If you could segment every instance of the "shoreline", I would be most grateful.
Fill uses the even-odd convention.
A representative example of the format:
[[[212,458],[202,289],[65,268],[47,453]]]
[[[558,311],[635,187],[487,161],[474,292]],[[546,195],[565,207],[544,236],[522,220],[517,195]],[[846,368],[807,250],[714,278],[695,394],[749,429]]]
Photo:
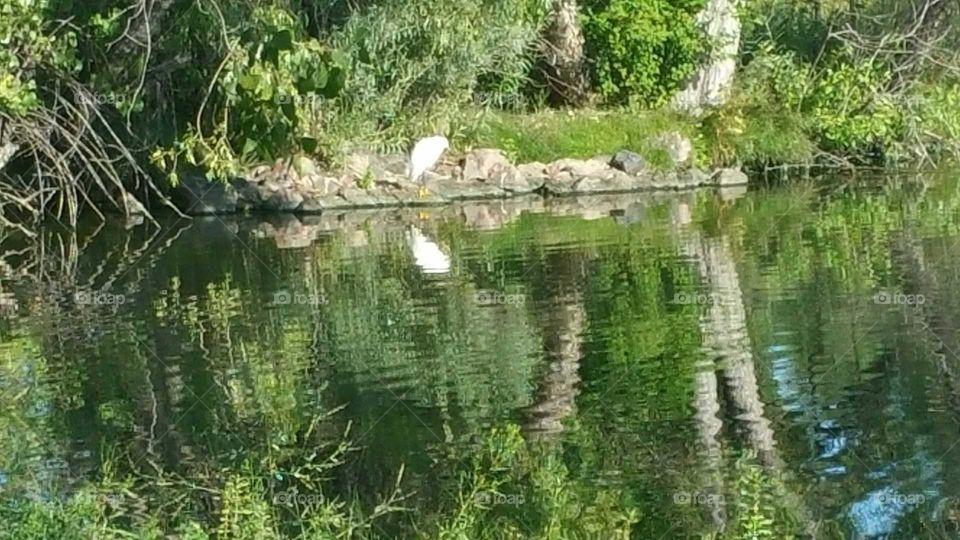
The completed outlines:
[[[251,213],[315,215],[330,211],[445,206],[466,201],[493,201],[533,195],[543,198],[679,191],[708,187],[722,188],[746,185],[749,177],[738,168],[718,168],[705,171],[692,166],[666,171],[651,167],[637,154],[628,151],[586,159],[561,159],[548,163],[531,162],[514,166],[499,149],[479,149],[468,152],[459,160],[442,162],[423,180],[429,192],[424,198],[419,195],[420,184],[407,180],[405,155],[354,154],[348,157],[340,171],[322,171],[311,159],[299,157],[257,167],[248,173],[225,182],[211,182],[199,173],[184,174],[170,196],[178,208],[187,215],[225,215]]]

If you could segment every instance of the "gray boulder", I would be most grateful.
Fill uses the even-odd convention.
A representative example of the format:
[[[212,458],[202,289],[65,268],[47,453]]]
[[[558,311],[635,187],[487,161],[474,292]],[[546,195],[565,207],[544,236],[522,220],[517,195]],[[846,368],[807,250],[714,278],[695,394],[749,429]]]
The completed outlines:
[[[749,179],[746,174],[739,169],[735,168],[724,168],[715,172],[713,180],[716,185],[721,187],[736,186],[748,184]]]
[[[269,211],[292,212],[298,210],[302,205],[304,201],[303,195],[294,189],[288,188],[283,188],[270,192],[262,197],[262,202],[261,209]]]
[[[238,206],[238,195],[236,190],[231,184],[217,181],[210,181],[200,171],[182,171],[179,175],[179,181],[173,192],[173,200],[182,211],[189,215],[207,215],[236,213]]]
[[[610,166],[631,175],[637,174],[646,168],[646,163],[642,156],[634,152],[627,150],[619,150],[612,158],[609,162]]]
[[[486,181],[506,170],[512,169],[514,167],[500,149],[477,149],[468,153],[462,160],[462,176],[463,180],[475,180]]]

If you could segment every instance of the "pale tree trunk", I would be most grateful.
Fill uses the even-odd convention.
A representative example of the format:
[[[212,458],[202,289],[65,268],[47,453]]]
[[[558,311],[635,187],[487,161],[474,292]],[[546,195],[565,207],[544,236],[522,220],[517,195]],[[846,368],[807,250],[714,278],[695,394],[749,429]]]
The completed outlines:
[[[553,0],[552,5],[552,22],[547,32],[545,57],[550,69],[548,76],[551,90],[555,98],[567,103],[578,103],[585,99],[589,91],[589,87],[584,50],[584,38],[578,19],[578,9],[577,0]]]
[[[19,146],[11,142],[6,142],[0,141],[0,169],[1,171],[13,157],[19,149]]]
[[[751,341],[747,331],[746,316],[738,274],[730,247],[724,237],[701,240],[701,271],[709,286],[711,301],[701,322],[705,351],[719,360],[729,394],[738,410],[738,419],[744,423],[750,445],[767,465],[775,463],[776,445],[773,430],[764,413],[764,406],[760,397],[753,359]]]
[[[717,530],[723,531],[727,523],[727,513],[723,498],[724,486],[722,467],[722,453],[723,447],[720,436],[724,424],[720,415],[721,410],[717,368],[713,351],[706,348],[705,343],[694,380],[694,417],[698,438],[698,447],[702,460],[703,469],[700,478],[700,489],[705,494],[711,495],[706,506]],[[703,256],[702,245],[699,234],[689,229],[692,218],[690,205],[681,201],[671,212],[674,233],[678,239],[681,252],[688,258],[701,260]]]
[[[527,417],[524,428],[531,438],[545,441],[554,440],[564,429],[564,421],[575,413],[580,378],[579,371],[586,314],[581,287],[584,278],[582,257],[576,253],[560,256],[548,265],[557,280],[556,289],[550,292],[549,299],[544,307],[543,336],[545,362],[534,402],[526,411]]]
[[[9,136],[5,129],[5,122],[0,118],[0,172],[19,150],[19,146],[11,141]]]
[[[674,96],[673,104],[676,109],[695,115],[701,114],[705,108],[716,107],[724,104],[729,96],[730,90],[734,81],[740,38],[741,26],[736,14],[737,0],[707,0],[705,7],[697,17],[706,39],[711,45],[710,53],[703,64],[699,66],[684,88]]]
[[[751,340],[747,331],[746,313],[738,272],[728,238],[724,234],[717,238],[705,238],[687,225],[693,221],[688,206],[682,205],[674,222],[681,239],[680,244],[683,254],[698,261],[700,274],[709,291],[709,304],[699,322],[702,336],[702,361],[696,377],[695,416],[708,474],[703,480],[705,491],[722,494],[723,481],[719,470],[722,457],[720,402],[716,369],[720,368],[726,391],[737,413],[736,420],[743,425],[749,445],[764,464],[773,471],[782,473],[784,463],[778,454],[774,430],[765,413],[754,366]],[[811,537],[816,537],[815,522],[801,497],[783,484],[778,484],[776,490],[784,508],[789,509],[804,525],[805,532]],[[726,501],[720,497],[711,507],[715,523],[722,530],[726,524]]]

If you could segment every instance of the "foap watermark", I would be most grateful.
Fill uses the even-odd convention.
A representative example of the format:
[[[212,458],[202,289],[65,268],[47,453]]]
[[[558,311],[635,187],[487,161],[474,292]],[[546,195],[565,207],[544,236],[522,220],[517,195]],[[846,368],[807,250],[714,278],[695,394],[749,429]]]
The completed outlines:
[[[298,507],[312,506],[320,504],[324,502],[322,495],[316,494],[300,493],[295,488],[274,494],[272,500],[275,505]]]
[[[696,506],[700,505],[707,506],[716,506],[725,504],[724,496],[722,494],[697,492],[685,492],[682,491],[674,493],[673,498],[674,504],[679,505],[687,505]]]
[[[479,505],[488,507],[504,505],[509,506],[518,506],[523,505],[526,501],[523,494],[508,494],[491,491],[479,491],[474,496],[474,502]]]
[[[525,302],[525,295],[519,294],[508,294],[496,291],[478,291],[475,295],[475,302],[480,305],[523,305]]]
[[[718,303],[718,299],[717,295],[710,293],[700,293],[678,292],[674,296],[674,298],[669,302],[673,304],[690,305],[710,305]]]
[[[311,93],[307,94],[300,94],[296,95],[288,93],[279,92],[274,94],[273,99],[274,103],[278,105],[297,104],[306,107],[311,107],[325,100],[323,96]]]
[[[83,105],[89,106],[118,105],[120,102],[120,97],[113,93],[101,93],[83,93],[78,96],[78,102]]]
[[[925,496],[921,494],[881,493],[878,497],[878,501],[882,503],[889,503],[900,506],[915,506],[924,504],[926,500]]]
[[[874,304],[883,305],[921,305],[925,303],[925,297],[921,294],[911,294],[893,293],[885,291],[878,291],[873,297]]]
[[[96,306],[109,305],[123,305],[127,300],[125,295],[99,291],[79,291],[74,294],[74,300],[76,304],[83,305],[92,305]]]
[[[276,291],[273,296],[272,305],[317,305],[324,304],[326,299],[321,295],[313,294],[293,293],[289,291]]]

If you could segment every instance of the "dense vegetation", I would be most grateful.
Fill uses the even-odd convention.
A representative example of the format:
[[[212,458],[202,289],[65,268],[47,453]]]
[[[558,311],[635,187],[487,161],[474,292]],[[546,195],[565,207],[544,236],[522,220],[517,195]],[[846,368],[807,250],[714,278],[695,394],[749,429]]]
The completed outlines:
[[[524,113],[566,100],[586,108],[587,117],[601,109],[619,125],[643,121],[637,110],[664,107],[695,71],[711,63],[719,44],[702,15],[706,7],[724,9],[723,0],[480,0],[474,3],[449,0],[246,0],[241,2],[160,0],[0,0],[0,169],[5,217],[18,211],[36,216],[50,207],[72,218],[91,198],[117,200],[122,187],[140,197],[159,195],[186,164],[199,165],[213,178],[223,178],[256,163],[302,152],[332,163],[357,146],[397,151],[425,132],[444,132],[458,145],[503,143],[486,128],[498,117],[498,134],[524,129],[499,113]],[[737,47],[738,76],[726,104],[676,121],[676,128],[693,128],[701,135],[700,158],[705,162],[870,164],[936,160],[957,153],[960,134],[956,4],[945,0],[873,0],[856,4],[803,0],[747,0],[733,4],[742,30]],[[616,150],[599,143],[593,153]]]

